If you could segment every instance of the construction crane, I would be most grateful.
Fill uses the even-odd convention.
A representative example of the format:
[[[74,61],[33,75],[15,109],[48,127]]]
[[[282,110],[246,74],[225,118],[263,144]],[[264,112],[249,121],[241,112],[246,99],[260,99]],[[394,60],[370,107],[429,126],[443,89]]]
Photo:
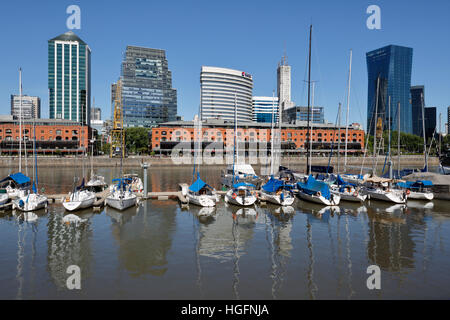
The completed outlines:
[[[125,157],[125,136],[123,126],[123,112],[121,92],[122,92],[121,87],[122,85],[119,79],[115,87],[114,113],[113,118],[113,128],[111,131],[111,140],[110,157]]]

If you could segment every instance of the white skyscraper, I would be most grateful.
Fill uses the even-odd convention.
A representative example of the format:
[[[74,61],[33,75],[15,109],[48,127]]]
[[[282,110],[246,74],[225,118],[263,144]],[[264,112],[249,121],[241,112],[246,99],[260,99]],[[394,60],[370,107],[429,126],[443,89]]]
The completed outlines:
[[[277,72],[277,91],[279,104],[284,114],[284,110],[288,109],[294,106],[294,104],[291,100],[291,67],[287,63],[287,59],[286,54],[278,65]]]

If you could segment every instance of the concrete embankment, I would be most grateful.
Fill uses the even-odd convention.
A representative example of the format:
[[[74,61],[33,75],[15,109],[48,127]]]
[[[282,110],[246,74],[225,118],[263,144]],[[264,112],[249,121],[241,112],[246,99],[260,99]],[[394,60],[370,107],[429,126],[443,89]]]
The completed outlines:
[[[192,166],[192,162],[187,161],[187,163],[181,164],[169,157],[131,156],[123,159],[123,167],[140,167],[141,163],[145,162],[149,163],[151,167]],[[38,167],[79,167],[82,160],[81,156],[75,159],[72,157],[47,157],[38,157]],[[99,156],[93,158],[93,165],[95,168],[100,167],[120,167],[120,158],[110,158],[106,156]],[[401,167],[419,168],[423,167],[423,157],[415,155],[406,155],[401,157]],[[302,167],[306,166],[306,157],[284,157],[281,164],[301,170]],[[374,160],[370,157],[364,159],[363,157],[348,157],[347,162],[348,166],[362,166],[370,168],[374,166]],[[18,157],[0,157],[0,168],[18,168],[19,161]],[[315,157],[311,160],[313,165],[328,165],[329,157]],[[224,158],[221,163],[218,161],[211,163],[206,162],[201,165],[210,165],[215,166],[224,167],[228,164]],[[438,157],[429,157],[429,166],[438,166],[439,162]],[[383,166],[385,160],[384,156],[379,156],[376,161],[377,166]],[[249,162],[257,168],[264,163],[256,157],[255,162]],[[337,167],[337,157],[332,157],[331,161],[331,165]],[[28,165],[30,169],[33,165],[33,159],[28,158]],[[90,159],[86,157],[85,162],[86,167],[90,167]],[[393,162],[394,168],[397,168],[397,158],[393,158]],[[344,162],[343,156],[340,160],[340,167],[343,168]],[[22,166],[25,167],[25,162],[22,157]],[[245,163],[249,163],[248,159]]]

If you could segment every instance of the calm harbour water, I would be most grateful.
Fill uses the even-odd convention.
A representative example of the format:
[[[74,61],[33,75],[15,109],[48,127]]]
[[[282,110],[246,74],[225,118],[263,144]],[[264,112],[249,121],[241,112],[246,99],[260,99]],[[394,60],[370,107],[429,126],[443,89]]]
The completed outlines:
[[[76,213],[89,221],[79,226],[62,224],[62,218],[65,213],[61,204],[51,204],[47,213],[38,211],[39,219],[34,223],[19,222],[9,213],[0,215],[0,299],[433,299],[450,299],[450,203],[437,200],[429,203],[409,202],[407,207],[372,201],[364,205],[343,203],[335,210],[297,200],[293,206],[285,209],[273,206],[255,207],[256,215],[241,215],[238,207],[226,207],[222,200],[210,218],[199,217],[200,208],[191,205],[189,209],[181,209],[177,202],[149,200],[122,213],[107,207],[98,213],[87,210]],[[149,190],[156,191],[176,190],[179,182],[190,182],[192,178],[192,167],[153,168],[149,170]],[[62,193],[71,189],[75,169],[59,168],[50,169],[42,168],[39,173],[40,189],[45,187],[45,193]],[[79,265],[82,275],[81,290],[66,289],[67,269],[68,265]],[[381,268],[381,290],[367,290],[367,266],[376,264]],[[201,171],[203,179],[219,189],[220,169],[205,166]],[[109,180],[119,173],[117,168],[104,168],[97,171]],[[124,171],[142,174],[142,170],[137,168]],[[0,169],[0,177],[9,174],[8,170]]]

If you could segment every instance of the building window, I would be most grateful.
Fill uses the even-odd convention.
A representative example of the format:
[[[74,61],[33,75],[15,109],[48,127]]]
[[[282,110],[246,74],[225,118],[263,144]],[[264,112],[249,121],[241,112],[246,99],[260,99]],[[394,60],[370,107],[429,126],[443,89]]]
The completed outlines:
[[[62,133],[62,131],[60,130],[56,130],[56,134],[59,135],[63,134]]]
[[[161,135],[167,135],[167,132],[165,131],[161,131]]]

